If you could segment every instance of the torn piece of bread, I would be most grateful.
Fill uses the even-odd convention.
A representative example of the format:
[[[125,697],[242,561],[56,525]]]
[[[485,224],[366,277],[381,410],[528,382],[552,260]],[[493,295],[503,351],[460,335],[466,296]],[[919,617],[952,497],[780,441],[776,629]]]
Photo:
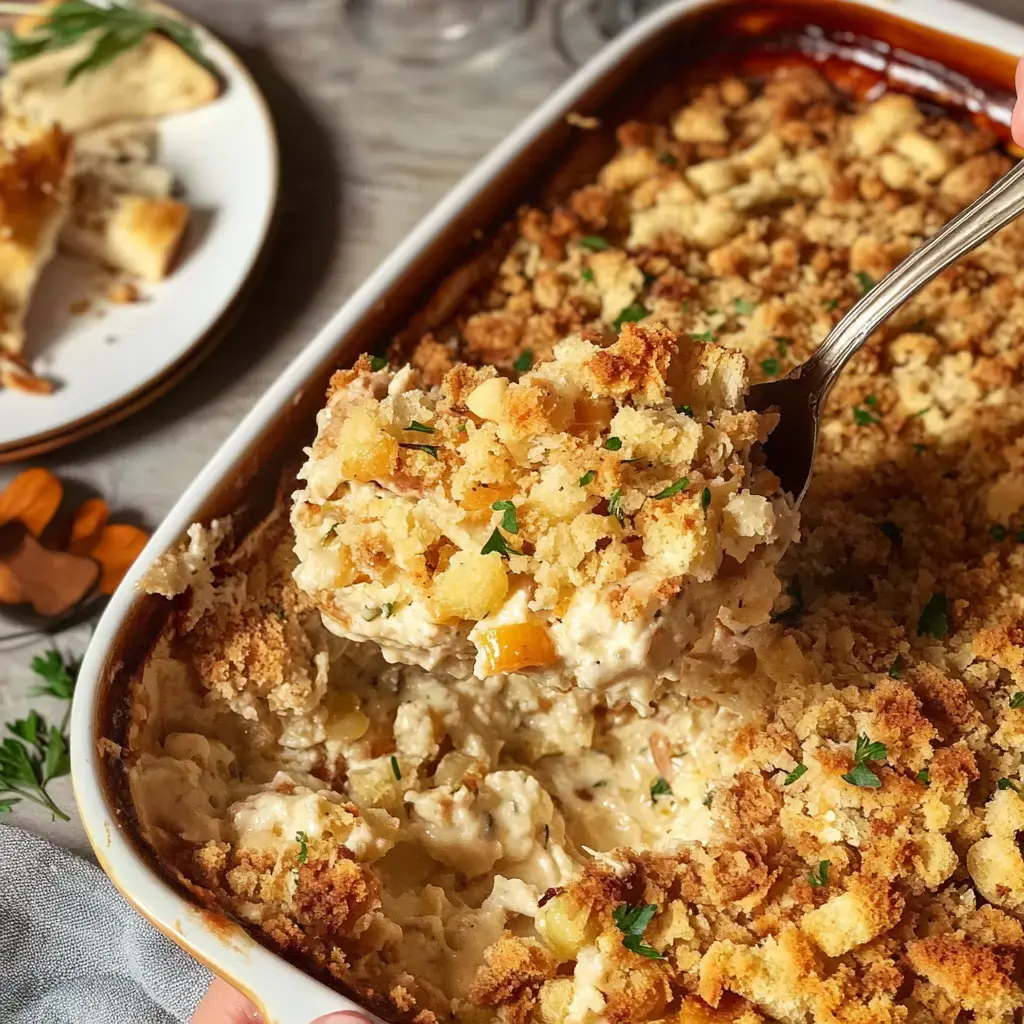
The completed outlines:
[[[24,346],[24,321],[33,291],[43,268],[53,255],[59,233],[69,207],[73,163],[71,138],[58,128],[54,127],[29,144],[14,149],[7,160],[0,164],[0,351],[18,354]]]
[[[75,202],[60,237],[60,244],[65,251],[151,281],[160,280],[166,276],[180,247],[188,223],[190,211],[186,204],[164,197],[118,191],[91,173],[75,181]]]
[[[73,134],[123,121],[145,120],[194,109],[213,101],[221,92],[217,76],[191,59],[185,51],[163,35],[151,34],[108,64],[81,75],[66,85],[68,70],[90,53],[95,41],[92,37],[65,49],[47,52],[12,64],[0,87],[0,100],[6,112],[46,125],[57,124]]]
[[[79,133],[76,137],[76,157],[80,164],[84,157],[122,161],[151,163],[158,157],[159,133],[156,123],[132,121],[114,123]]]
[[[134,160],[124,161],[82,153],[76,145],[76,181],[83,184],[86,189],[102,187],[125,193],[132,193],[153,198],[169,198],[174,191],[175,181],[173,173],[166,168],[157,165]]]

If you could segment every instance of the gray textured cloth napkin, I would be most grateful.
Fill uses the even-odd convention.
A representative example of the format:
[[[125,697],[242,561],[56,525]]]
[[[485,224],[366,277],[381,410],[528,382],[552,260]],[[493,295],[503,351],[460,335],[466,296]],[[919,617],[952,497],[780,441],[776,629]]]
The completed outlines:
[[[187,1021],[210,980],[209,972],[163,936],[124,901],[98,867],[19,829],[0,825],[0,1023],[5,1024],[170,1024]]]

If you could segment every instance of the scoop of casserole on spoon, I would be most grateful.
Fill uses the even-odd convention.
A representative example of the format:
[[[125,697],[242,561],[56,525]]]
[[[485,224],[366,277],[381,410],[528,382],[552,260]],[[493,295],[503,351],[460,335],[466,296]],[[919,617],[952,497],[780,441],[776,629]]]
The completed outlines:
[[[839,322],[814,354],[783,379],[753,385],[747,397],[747,407],[762,412],[775,409],[782,418],[763,447],[770,468],[781,481],[783,490],[793,495],[799,505],[809,485],[818,441],[820,418],[826,397],[844,367],[875,330],[919,290],[963,256],[972,251],[1024,211],[1024,166],[1021,162],[908,257],[870,291]]]

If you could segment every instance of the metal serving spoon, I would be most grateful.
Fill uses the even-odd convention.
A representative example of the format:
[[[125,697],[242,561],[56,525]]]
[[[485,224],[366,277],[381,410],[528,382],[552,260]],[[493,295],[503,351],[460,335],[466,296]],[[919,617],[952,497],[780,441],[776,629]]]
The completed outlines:
[[[843,368],[877,328],[933,278],[1024,212],[1024,160],[905,259],[850,309],[811,357],[784,378],[752,386],[747,397],[747,407],[763,413],[775,408],[782,418],[764,446],[767,465],[782,482],[782,489],[794,495],[799,505],[809,486],[819,433],[819,422],[825,399]]]

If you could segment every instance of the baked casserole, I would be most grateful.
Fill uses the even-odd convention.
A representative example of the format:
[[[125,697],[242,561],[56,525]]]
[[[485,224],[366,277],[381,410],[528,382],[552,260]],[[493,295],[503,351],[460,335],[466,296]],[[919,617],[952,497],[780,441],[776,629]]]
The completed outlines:
[[[799,63],[698,87],[669,123],[619,125],[619,151],[595,179],[552,208],[521,210],[501,257],[446,321],[336,375],[295,497],[237,545],[226,521],[193,528],[187,549],[163,557],[146,576],[149,591],[179,597],[171,627],[137,684],[127,758],[135,807],[149,844],[182,882],[261,932],[270,945],[322,971],[389,1020],[594,1024],[601,1022],[1010,1022],[1022,1013],[1024,757],[1024,277],[1018,267],[1024,227],[1013,224],[910,301],[858,356],[831,396],[813,486],[797,518],[757,451],[772,422],[742,410],[745,380],[778,376],[806,358],[858,296],[1011,165],[993,132],[895,92],[865,100],[842,92],[821,70]]]

